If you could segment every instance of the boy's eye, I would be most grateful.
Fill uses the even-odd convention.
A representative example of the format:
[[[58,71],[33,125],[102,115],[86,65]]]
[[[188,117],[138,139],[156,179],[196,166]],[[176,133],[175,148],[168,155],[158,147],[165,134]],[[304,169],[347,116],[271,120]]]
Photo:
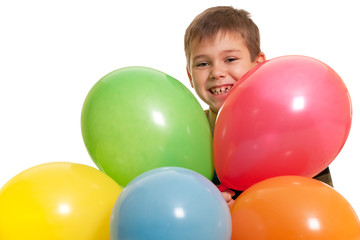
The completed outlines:
[[[225,62],[232,62],[237,60],[239,58],[232,57],[228,57],[230,58],[226,58]]]
[[[200,62],[196,64],[196,67],[204,67],[208,65],[208,63],[206,62]]]

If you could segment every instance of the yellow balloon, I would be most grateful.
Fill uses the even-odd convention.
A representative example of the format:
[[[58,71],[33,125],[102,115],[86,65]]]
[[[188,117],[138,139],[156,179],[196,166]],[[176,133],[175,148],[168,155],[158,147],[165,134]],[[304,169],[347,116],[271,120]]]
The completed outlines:
[[[15,240],[25,239],[48,240],[103,240],[110,239],[109,229],[110,217],[112,208],[116,200],[122,189],[117,183],[104,173],[92,167],[80,164],[61,162],[47,163],[30,168],[20,173],[6,183],[0,190],[0,239]]]

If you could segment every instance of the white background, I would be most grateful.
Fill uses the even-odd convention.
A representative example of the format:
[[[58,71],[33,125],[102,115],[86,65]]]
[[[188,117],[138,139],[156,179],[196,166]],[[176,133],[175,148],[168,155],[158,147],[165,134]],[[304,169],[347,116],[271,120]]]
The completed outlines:
[[[42,163],[58,161],[64,161],[81,163],[95,167],[87,152],[82,139],[80,120],[82,105],[87,94],[93,85],[106,74],[116,69],[128,66],[146,66],[160,70],[176,78],[190,88],[185,69],[185,58],[183,48],[183,37],[185,29],[195,16],[208,7],[220,5],[231,5],[238,8],[243,8],[251,13],[261,32],[262,48],[268,59],[284,55],[297,54],[311,56],[328,64],[341,76],[348,88],[353,102],[353,123],[348,140],[339,155],[330,166],[335,187],[350,203],[358,214],[360,214],[359,177],[360,145],[360,75],[359,71],[360,39],[359,29],[360,21],[359,9],[357,1],[306,0],[300,1],[255,1],[251,0],[223,1],[190,1],[111,1],[107,0],[95,1],[65,0],[61,1],[39,0],[5,0],[0,2],[0,187],[17,174],[26,169]]]

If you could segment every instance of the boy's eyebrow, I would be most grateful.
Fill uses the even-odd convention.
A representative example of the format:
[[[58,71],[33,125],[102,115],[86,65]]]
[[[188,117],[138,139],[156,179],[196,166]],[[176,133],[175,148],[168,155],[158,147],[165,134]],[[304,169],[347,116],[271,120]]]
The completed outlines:
[[[239,53],[243,52],[239,49],[228,49],[230,50],[225,50],[221,52],[226,53],[237,52],[241,52]]]
[[[191,60],[195,60],[200,58],[204,58],[208,55],[202,54],[196,56]]]

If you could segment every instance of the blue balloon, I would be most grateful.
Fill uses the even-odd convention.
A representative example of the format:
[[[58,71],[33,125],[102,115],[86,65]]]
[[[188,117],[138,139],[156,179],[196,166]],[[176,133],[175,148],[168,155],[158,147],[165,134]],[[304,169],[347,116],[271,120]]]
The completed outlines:
[[[199,173],[188,169],[177,167],[164,167],[148,171],[138,176],[127,185],[117,199],[112,211],[110,223],[110,235],[112,240],[128,239],[135,240],[145,239],[184,240],[198,239],[215,240],[226,240],[231,238],[231,217],[229,209],[221,193],[213,183]]]

